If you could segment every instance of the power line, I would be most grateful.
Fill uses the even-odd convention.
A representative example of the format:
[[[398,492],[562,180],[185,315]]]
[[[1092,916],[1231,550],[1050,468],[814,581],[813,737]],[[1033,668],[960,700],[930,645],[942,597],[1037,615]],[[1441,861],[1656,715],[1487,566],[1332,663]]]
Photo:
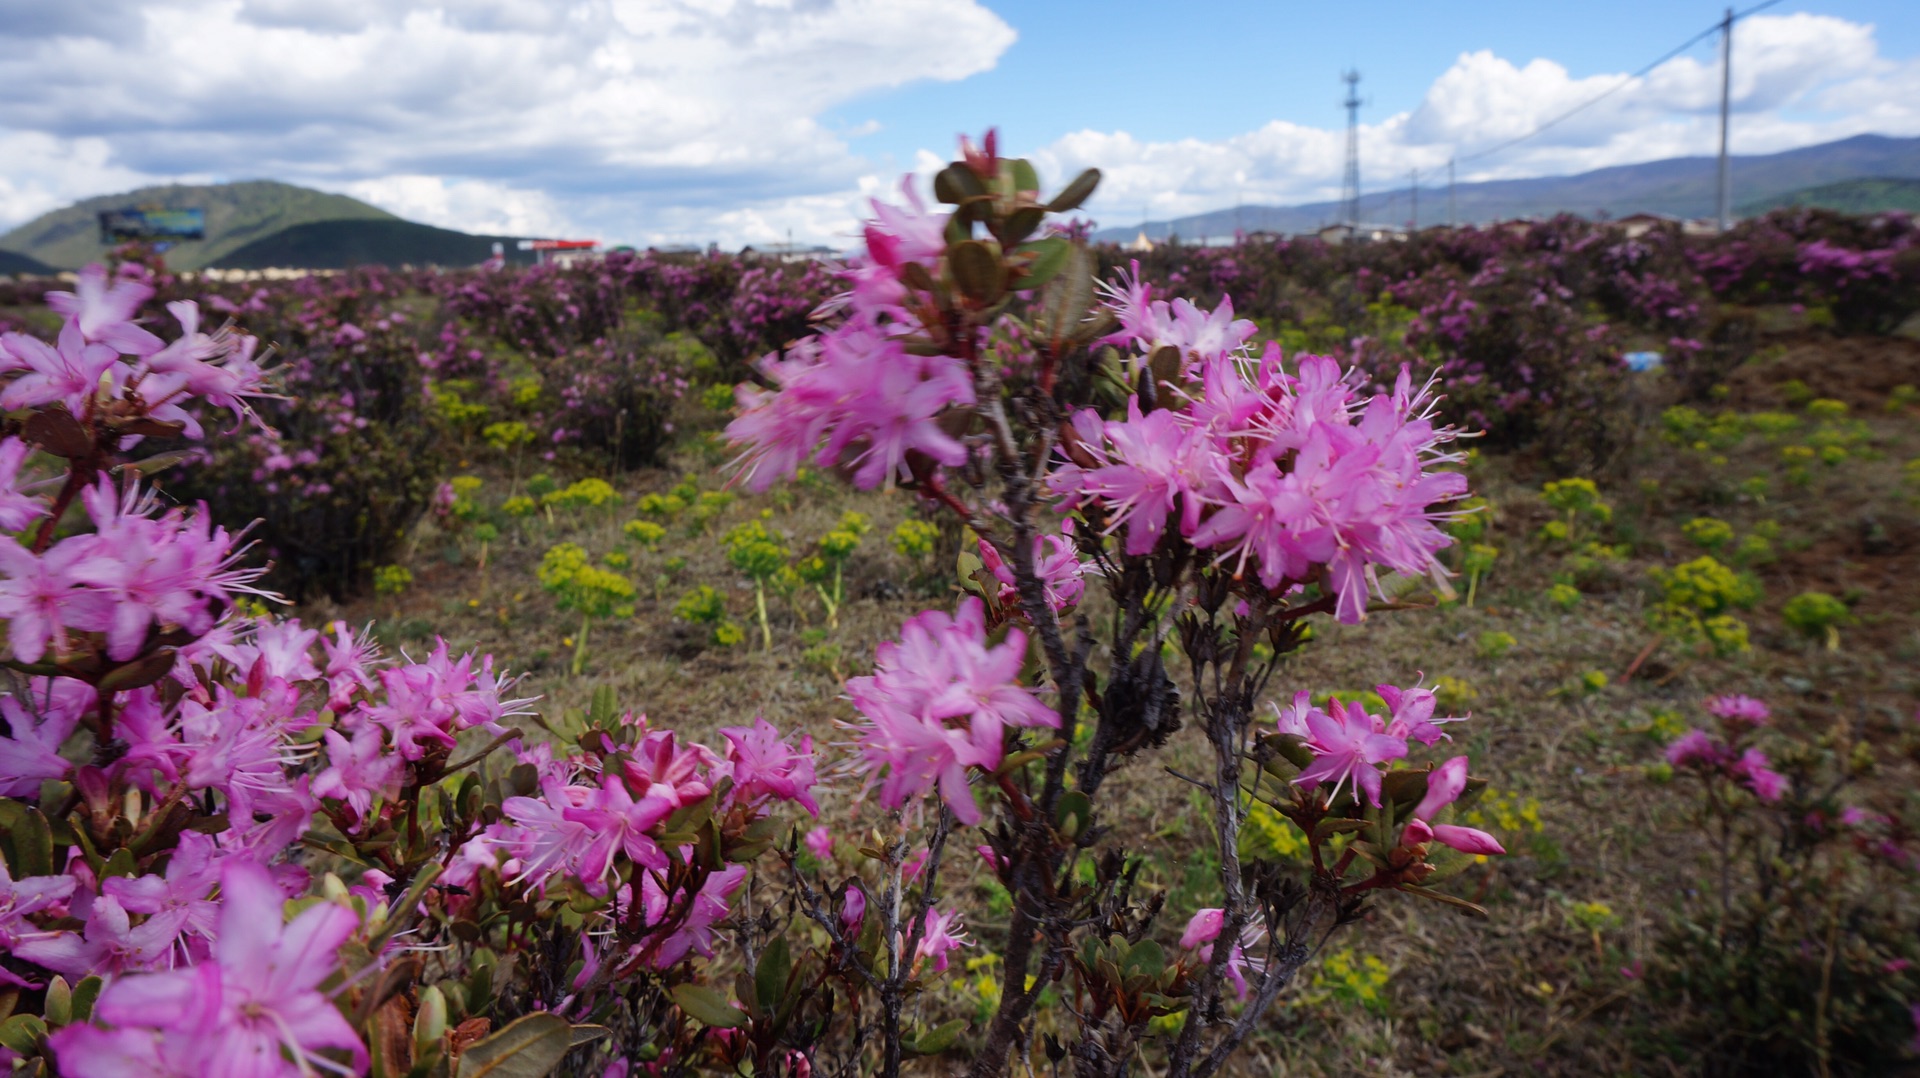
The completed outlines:
[[[1659,66],[1684,53],[1700,42],[1723,30],[1723,26],[1732,21],[1743,19],[1782,2],[1782,0],[1764,0],[1764,2],[1732,15],[1727,20],[1718,20],[1680,45],[1630,75],[1605,91],[1544,123],[1525,134],[1476,153],[1459,157],[1458,162],[1469,162],[1496,154],[1535,137],[1606,99],[1644,77]]]

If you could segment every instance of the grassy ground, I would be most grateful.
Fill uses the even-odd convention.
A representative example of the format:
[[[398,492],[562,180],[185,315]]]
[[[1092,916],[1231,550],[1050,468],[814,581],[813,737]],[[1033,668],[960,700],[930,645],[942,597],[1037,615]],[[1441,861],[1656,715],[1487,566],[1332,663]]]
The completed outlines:
[[[1485,921],[1408,900],[1378,902],[1372,920],[1335,941],[1327,962],[1253,1046],[1245,1070],[1263,1074],[1587,1074],[1688,1073],[1686,1050],[1661,1040],[1664,1018],[1622,970],[1647,951],[1678,890],[1695,884],[1702,851],[1688,838],[1683,793],[1647,778],[1677,714],[1697,723],[1705,694],[1745,691],[1773,702],[1784,729],[1821,732],[1842,719],[1879,750],[1889,788],[1914,788],[1914,705],[1920,699],[1920,457],[1915,411],[1887,408],[1886,357],[1848,345],[1854,379],[1809,360],[1798,346],[1741,371],[1722,406],[1703,410],[1707,436],[1674,441],[1655,420],[1616,472],[1596,479],[1614,517],[1567,544],[1536,537],[1555,516],[1525,458],[1483,458],[1471,465],[1476,490],[1492,503],[1482,540],[1500,551],[1474,599],[1374,617],[1361,629],[1325,626],[1274,682],[1276,699],[1298,690],[1359,690],[1424,674],[1474,715],[1459,738],[1493,786],[1483,818],[1514,855],[1470,869],[1448,886],[1492,910]],[[951,552],[913,559],[891,549],[887,536],[913,514],[906,493],[855,494],[823,478],[762,497],[741,494],[696,523],[693,509],[664,522],[669,532],[658,551],[643,551],[622,536],[637,499],[692,477],[718,489],[711,444],[691,434],[671,470],[610,477],[622,499],[611,509],[558,511],[505,521],[482,569],[472,532],[423,524],[408,561],[415,582],[405,593],[299,612],[306,618],[379,619],[383,636],[411,651],[439,634],[526,672],[545,709],[582,708],[598,687],[691,737],[717,741],[715,730],[756,714],[840,742],[837,723],[853,713],[838,696],[843,677],[862,672],[901,620],[946,594]],[[1648,652],[1651,567],[1677,565],[1701,554],[1682,526],[1697,516],[1726,521],[1738,540],[1769,535],[1773,555],[1749,565],[1765,595],[1744,613],[1753,648],[1718,660],[1670,640]],[[1149,858],[1148,876],[1171,890],[1170,911],[1182,918],[1205,899],[1211,856],[1187,789],[1161,768],[1188,769],[1204,751],[1191,731],[1114,781],[1123,794],[1108,819]],[[753,586],[728,564],[718,536],[757,518],[802,552],[849,509],[868,515],[875,526],[846,568],[847,601],[833,630],[809,593],[769,598],[774,647],[762,649],[755,620]],[[632,613],[591,627],[585,673],[569,675],[578,617],[558,610],[534,577],[543,551],[566,540],[595,556],[622,550],[640,594]],[[1852,607],[1836,651],[1784,624],[1780,607],[1795,594],[1829,592]],[[681,593],[710,584],[724,593],[746,640],[728,647],[673,615]],[[1569,608],[1549,600],[1549,589],[1581,542],[1594,539],[1616,549],[1577,574],[1581,595]],[[958,968],[935,1008],[985,1013],[987,970]],[[1847,415],[1822,417],[1791,381],[1815,370]],[[1792,430],[1740,432],[1740,424],[1713,416],[1781,411],[1794,417]],[[517,491],[506,471],[476,466],[483,506]],[[992,937],[997,909],[981,882],[979,934]],[[843,774],[831,797],[858,793],[859,776]]]

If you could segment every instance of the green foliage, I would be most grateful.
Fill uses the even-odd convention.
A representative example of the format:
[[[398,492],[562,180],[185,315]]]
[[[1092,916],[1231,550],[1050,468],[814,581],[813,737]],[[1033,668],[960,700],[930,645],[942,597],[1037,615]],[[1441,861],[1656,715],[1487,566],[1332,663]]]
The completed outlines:
[[[521,518],[532,516],[537,510],[539,504],[531,497],[523,495],[515,495],[505,500],[500,508],[510,517]]]
[[[1649,572],[1661,589],[1661,599],[1648,616],[1656,630],[1686,642],[1706,644],[1718,655],[1729,655],[1750,649],[1747,626],[1729,611],[1751,607],[1761,596],[1760,586],[1752,576],[1732,570],[1708,554],[1673,568],[1655,567]]]
[[[1563,480],[1547,482],[1542,489],[1543,498],[1549,506],[1573,518],[1585,519],[1598,523],[1606,523],[1612,519],[1612,508],[1601,498],[1596,484],[1590,479],[1576,477]]]
[[[1581,601],[1582,593],[1574,585],[1563,582],[1556,582],[1549,587],[1547,597],[1550,602],[1564,610],[1571,610]]]
[[[549,473],[538,473],[528,478],[527,489],[529,494],[536,499],[542,498],[558,489],[559,485]]]
[[[792,552],[768,531],[761,521],[754,520],[737,525],[726,533],[722,539],[729,561],[743,573],[759,582],[764,582],[784,568]]]
[[[671,519],[677,516],[687,508],[687,500],[674,493],[649,493],[641,497],[637,503],[637,510],[646,516]]]
[[[701,400],[702,406],[712,411],[731,412],[735,404],[734,388],[726,384],[709,385],[702,393]]]

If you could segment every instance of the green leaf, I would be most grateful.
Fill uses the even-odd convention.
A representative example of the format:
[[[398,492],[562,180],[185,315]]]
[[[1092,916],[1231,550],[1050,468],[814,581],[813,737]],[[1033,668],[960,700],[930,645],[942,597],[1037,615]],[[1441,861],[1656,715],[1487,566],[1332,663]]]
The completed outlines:
[[[1132,946],[1125,961],[1125,972],[1132,974],[1142,974],[1156,978],[1166,968],[1166,958],[1163,948],[1152,939],[1143,939]]]
[[[1452,906],[1483,917],[1488,915],[1488,911],[1483,907],[1464,899],[1438,891],[1410,884],[1404,884],[1398,889],[1410,894],[1446,905]]]
[[[953,163],[934,176],[934,193],[941,203],[958,204],[969,198],[982,196],[987,193],[985,187],[971,169],[959,163]]]
[[[1091,823],[1092,809],[1090,800],[1085,793],[1076,790],[1065,793],[1060,799],[1057,814],[1058,830],[1070,840],[1076,837]]]
[[[1361,819],[1339,818],[1322,819],[1315,829],[1316,837],[1323,840],[1338,834],[1363,831],[1372,825],[1370,821]]]
[[[1081,173],[1047,204],[1047,211],[1054,213],[1065,213],[1077,208],[1091,196],[1101,179],[1101,174],[1098,169],[1090,168]]]
[[[1045,219],[1046,211],[1040,207],[1028,206],[1015,211],[1007,218],[1003,228],[1002,237],[1005,242],[1011,244],[1021,243],[1038,230]]]
[[[461,1056],[458,1078],[544,1078],[552,1073],[572,1046],[573,1031],[569,1023],[549,1013],[533,1013],[516,1020],[492,1035],[468,1048]]]
[[[83,1023],[90,1022],[94,1006],[104,986],[104,980],[99,975],[90,975],[79,982],[73,990],[71,1007],[73,1021]]]
[[[25,1013],[15,1015],[0,1024],[0,1045],[24,1056],[36,1053],[38,1041],[46,1035],[47,1029],[46,1023],[39,1016]]]
[[[101,873],[102,878],[118,877],[133,878],[140,874],[132,851],[123,847],[114,851],[107,859]]]
[[[708,1026],[715,1028],[738,1028],[746,1023],[747,1017],[743,1011],[727,1002],[725,998],[712,990],[699,985],[688,983],[675,986],[670,993],[675,1001],[685,1013]]]
[[[951,1047],[969,1024],[966,1019],[954,1019],[918,1036],[911,1045],[911,1050],[920,1055],[931,1055],[940,1053]]]
[[[49,823],[38,810],[11,800],[0,800],[0,835],[9,839],[11,848],[8,863],[14,878],[51,875],[53,869],[53,842]]]
[[[1004,291],[1004,272],[999,259],[985,243],[975,240],[966,240],[948,247],[949,271],[955,284],[964,295],[980,304],[989,304],[997,300]]]
[[[48,981],[45,992],[44,1005],[44,1014],[50,1026],[63,1027],[73,1022],[72,1001],[72,990],[63,976],[55,976]]]
[[[785,993],[792,968],[791,954],[784,937],[775,936],[762,953],[755,972],[754,985],[761,1009],[774,1010]]]
[[[1019,290],[1028,291],[1040,288],[1055,278],[1067,264],[1073,243],[1063,236],[1051,236],[1019,246],[1016,251],[1033,255],[1033,259],[1016,285]]]
[[[1037,172],[1027,159],[1013,159],[1006,162],[1016,191],[1038,193],[1040,183]]]

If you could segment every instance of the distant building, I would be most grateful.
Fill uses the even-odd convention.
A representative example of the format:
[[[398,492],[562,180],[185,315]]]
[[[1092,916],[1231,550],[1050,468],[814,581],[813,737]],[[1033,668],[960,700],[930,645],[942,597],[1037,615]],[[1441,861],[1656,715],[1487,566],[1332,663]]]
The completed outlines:
[[[1143,227],[1138,234],[1135,239],[1124,246],[1125,250],[1136,253],[1147,253],[1153,251],[1156,246],[1146,235]]]
[[[1312,234],[1328,244],[1339,244],[1361,242],[1376,242],[1403,241],[1407,235],[1405,228],[1393,225],[1363,223],[1356,225],[1345,223],[1337,223],[1324,226]]]
[[[1628,239],[1637,238],[1649,232],[1662,227],[1681,224],[1681,220],[1675,216],[1642,211],[1613,220],[1609,224],[1624,231]]]
[[[838,251],[824,245],[809,245],[789,243],[775,243],[756,248],[751,246],[742,249],[741,255],[776,260],[785,263],[832,260],[839,257]]]
[[[536,239],[518,241],[517,248],[523,251],[533,251],[538,264],[569,268],[575,265],[604,259],[597,240],[576,240]]]

